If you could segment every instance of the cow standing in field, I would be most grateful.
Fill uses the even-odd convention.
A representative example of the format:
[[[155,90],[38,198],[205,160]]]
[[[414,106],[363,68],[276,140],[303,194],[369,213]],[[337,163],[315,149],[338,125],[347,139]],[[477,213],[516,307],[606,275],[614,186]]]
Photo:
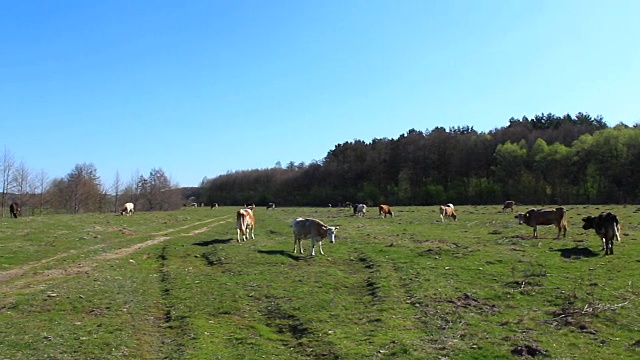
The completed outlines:
[[[10,211],[10,216],[15,217],[13,218],[18,218],[18,216],[21,210],[20,207],[19,203],[15,202],[12,202],[10,205],[9,209]]]
[[[566,209],[562,207],[560,207],[553,209],[537,209],[533,208],[524,213],[519,213],[514,216],[519,222],[519,224],[524,224],[533,228],[533,234],[534,238],[538,238],[538,231],[537,229],[538,225],[553,225],[559,229],[556,238],[559,238],[562,230],[564,231],[563,235],[566,239],[567,223],[567,218]]]
[[[585,230],[594,229],[596,233],[602,240],[602,249],[605,250],[605,255],[613,254],[614,237],[618,241],[620,241],[620,233],[621,231],[619,221],[616,215],[610,212],[603,212],[596,216],[587,216],[582,218],[583,224],[582,228]]]
[[[218,208],[218,204],[216,203],[212,203],[211,205],[211,209]]]
[[[255,206],[256,207],[254,203],[245,203],[245,208],[248,209],[253,210],[251,211],[255,210]]]
[[[363,217],[366,215],[366,211],[367,207],[365,204],[358,204],[356,210],[356,216]]]
[[[503,206],[502,212],[504,212],[508,209],[510,209],[512,213],[514,211],[515,201],[505,201],[504,205]]]
[[[450,217],[451,218],[455,221],[457,220],[457,215],[455,212],[455,210],[451,204],[447,204],[439,207],[439,213],[441,218],[441,222],[444,222],[446,217]]]
[[[303,255],[303,251],[301,244],[302,239],[306,238],[310,238],[312,248],[311,255],[315,257],[315,244],[317,243],[321,254],[324,255],[322,248],[322,243],[323,239],[328,238],[331,244],[335,242],[335,234],[339,227],[338,226],[332,227],[326,225],[322,222],[316,219],[310,218],[297,218],[292,221],[292,225],[294,238],[294,246],[293,253],[295,254],[297,248]]]
[[[129,203],[125,203],[123,207],[120,212],[120,215],[124,215],[126,214],[128,216],[132,215],[134,212],[134,204],[130,202]]]
[[[382,217],[386,218],[387,215],[389,215],[393,218],[394,214],[390,206],[388,205],[381,204],[378,208],[379,210],[379,215]]]
[[[251,209],[246,208],[238,210],[236,216],[237,220],[236,224],[237,232],[237,238],[238,242],[245,241],[249,238],[250,233],[251,238],[255,240],[254,231],[255,221],[253,213]]]
[[[272,202],[270,203],[268,203],[266,207],[267,211],[269,209],[274,209],[276,208],[276,204]]]

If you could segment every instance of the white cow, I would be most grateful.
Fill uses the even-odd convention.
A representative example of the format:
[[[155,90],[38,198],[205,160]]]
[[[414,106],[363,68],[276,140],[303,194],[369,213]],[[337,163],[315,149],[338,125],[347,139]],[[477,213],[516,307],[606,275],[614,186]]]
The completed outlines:
[[[367,206],[364,204],[359,204],[356,209],[356,216],[360,216],[364,217],[366,213]]]
[[[134,204],[130,202],[129,203],[125,203],[123,208],[121,209],[120,213],[121,215],[125,215],[126,214],[128,216],[133,214],[134,212]]]
[[[254,232],[255,219],[254,218],[253,211],[250,209],[241,209],[237,211],[237,221],[236,225],[237,231],[237,242],[246,241],[249,237],[249,232],[252,239],[255,239]]]
[[[315,257],[315,244],[318,243],[319,250],[322,255],[324,255],[322,248],[322,243],[323,239],[328,238],[331,243],[335,243],[335,234],[339,227],[338,226],[332,227],[326,225],[322,222],[316,219],[310,218],[301,218],[299,217],[292,221],[292,225],[294,237],[294,246],[293,253],[295,254],[297,248],[303,255],[303,251],[301,244],[302,239],[310,237],[312,249],[311,255]]]

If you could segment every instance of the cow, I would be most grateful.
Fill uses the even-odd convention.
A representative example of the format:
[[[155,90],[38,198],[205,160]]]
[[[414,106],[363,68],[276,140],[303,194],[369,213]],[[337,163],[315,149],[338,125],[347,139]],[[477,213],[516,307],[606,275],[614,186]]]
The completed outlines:
[[[448,206],[452,204],[448,204],[439,207],[439,212],[441,219],[442,222],[444,222],[445,217],[451,217],[455,222],[457,219],[457,215],[453,206]]]
[[[524,213],[519,213],[514,216],[519,222],[519,224],[524,224],[533,228],[533,234],[534,238],[538,238],[538,233],[537,229],[538,225],[553,225],[559,229],[556,238],[559,238],[561,231],[564,231],[563,235],[566,239],[567,223],[567,218],[566,209],[563,207],[559,207],[554,209],[537,209],[533,208]]]
[[[295,255],[297,248],[303,255],[303,251],[301,244],[302,239],[310,237],[312,249],[310,254],[315,257],[315,244],[318,244],[320,254],[324,255],[322,248],[322,243],[323,239],[328,238],[331,243],[335,243],[335,234],[339,227],[335,226],[331,227],[316,219],[310,218],[302,218],[298,217],[292,221],[291,226],[292,224],[294,239],[294,247],[293,252]]]
[[[218,208],[218,204],[216,203],[212,203],[211,205],[211,209]]]
[[[255,208],[255,204],[253,203],[245,203],[245,208],[248,209],[252,210],[252,212]]]
[[[445,206],[450,208],[454,210],[455,212],[455,208],[453,204],[452,203],[448,203],[446,204],[445,205]]]
[[[504,205],[503,206],[502,212],[504,212],[508,209],[510,209],[512,213],[514,210],[515,201],[514,201],[508,200],[510,201],[505,201]]]
[[[616,215],[610,212],[603,212],[596,216],[587,216],[582,218],[583,224],[582,228],[585,230],[594,229],[596,233],[602,240],[602,249],[605,250],[605,255],[613,255],[613,238],[620,242],[620,234],[621,230],[619,221]]]
[[[124,215],[126,214],[128,216],[132,215],[134,212],[134,204],[130,202],[127,203],[126,202],[120,212],[120,215]]]
[[[381,204],[378,208],[379,210],[379,215],[382,217],[386,218],[387,215],[389,215],[393,218],[394,214],[390,206],[388,205]]]
[[[197,208],[198,206],[198,204],[194,202],[195,203],[191,203],[191,207]]]
[[[252,209],[245,208],[237,211],[236,218],[237,220],[236,224],[237,230],[237,240],[239,243],[248,239],[250,234],[252,239],[255,239],[254,233],[255,221]]]
[[[356,210],[355,215],[361,217],[359,216],[363,217],[366,215],[366,211],[367,207],[365,204],[358,204]]]
[[[272,202],[270,203],[268,203],[266,207],[267,211],[269,209],[274,209],[276,208],[276,204]]]
[[[20,206],[18,202],[12,202],[10,205],[9,209],[10,211],[10,216],[13,216],[14,218],[18,218],[18,215],[20,212],[21,211]]]

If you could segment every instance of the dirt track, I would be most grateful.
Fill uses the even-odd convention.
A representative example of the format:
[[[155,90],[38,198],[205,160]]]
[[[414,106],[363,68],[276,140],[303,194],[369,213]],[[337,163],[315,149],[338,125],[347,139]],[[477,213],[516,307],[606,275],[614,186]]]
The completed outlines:
[[[154,233],[150,235],[162,235],[155,238],[127,247],[122,248],[86,259],[73,265],[52,269],[42,272],[37,272],[29,273],[30,270],[53,261],[61,259],[80,252],[84,252],[98,248],[103,245],[98,245],[78,251],[74,250],[63,253],[50,258],[34,262],[6,271],[0,273],[0,284],[4,285],[0,288],[0,293],[8,293],[20,289],[30,287],[35,283],[54,277],[66,276],[70,276],[88,272],[97,265],[96,261],[107,260],[123,257],[141,249],[178,237],[187,236],[192,236],[206,231],[216,226],[231,221],[228,216],[224,216]],[[217,222],[198,228],[186,233],[181,233],[170,236],[166,235],[204,224],[210,223],[217,220]],[[19,277],[22,278],[15,283],[8,285],[4,283]]]

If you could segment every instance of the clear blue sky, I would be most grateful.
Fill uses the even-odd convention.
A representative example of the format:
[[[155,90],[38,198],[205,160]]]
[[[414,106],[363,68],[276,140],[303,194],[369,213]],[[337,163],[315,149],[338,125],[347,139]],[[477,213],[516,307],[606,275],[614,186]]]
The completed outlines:
[[[550,112],[559,115],[583,112],[603,116],[610,127],[621,122],[632,125],[640,122],[640,1],[484,0],[364,0],[214,1],[112,0],[0,1],[0,130],[4,147],[33,172],[43,170],[52,178],[65,176],[79,163],[94,163],[105,185],[110,185],[117,171],[126,183],[136,173],[147,175],[152,168],[161,168],[180,186],[197,186],[205,176],[210,178],[235,170],[270,168],[280,163],[320,161],[335,145],[356,139],[395,138],[412,128],[419,130],[468,125],[485,132],[508,125],[508,119]]]

